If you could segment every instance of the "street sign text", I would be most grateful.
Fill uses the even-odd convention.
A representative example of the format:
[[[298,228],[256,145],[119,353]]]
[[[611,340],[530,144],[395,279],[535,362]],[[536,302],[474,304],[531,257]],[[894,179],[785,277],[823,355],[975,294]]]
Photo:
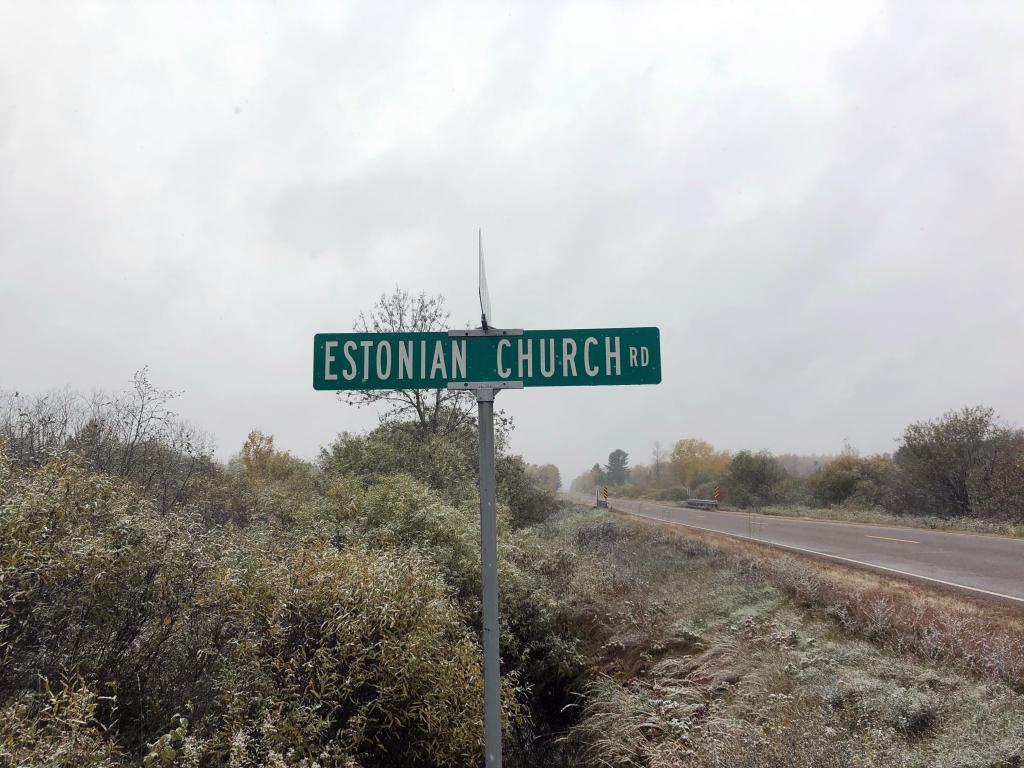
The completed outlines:
[[[451,335],[447,332],[411,333],[327,333],[314,336],[314,389],[321,390],[390,389],[434,389],[447,387],[448,383],[521,381],[525,387],[596,385],[656,384],[661,382],[660,336],[657,327],[551,330],[463,335]]]

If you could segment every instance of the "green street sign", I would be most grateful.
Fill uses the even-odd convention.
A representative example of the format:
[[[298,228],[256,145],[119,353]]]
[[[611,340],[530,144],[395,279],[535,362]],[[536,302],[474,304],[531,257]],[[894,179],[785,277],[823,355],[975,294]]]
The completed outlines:
[[[658,384],[661,380],[660,339],[658,327],[521,331],[498,330],[415,333],[327,333],[314,335],[313,385],[315,390],[438,389],[453,384],[480,382],[521,382],[524,387],[557,386]]]

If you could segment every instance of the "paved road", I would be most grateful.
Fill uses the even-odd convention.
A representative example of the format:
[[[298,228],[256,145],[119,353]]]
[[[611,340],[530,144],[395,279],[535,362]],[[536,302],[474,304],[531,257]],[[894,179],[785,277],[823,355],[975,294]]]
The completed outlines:
[[[805,553],[927,581],[1024,606],[1024,540],[993,536],[953,533],[897,527],[791,519],[729,511],[708,511],[683,508],[655,502],[611,498],[610,507],[622,512],[771,544]],[[567,494],[576,501],[593,506],[593,497]]]

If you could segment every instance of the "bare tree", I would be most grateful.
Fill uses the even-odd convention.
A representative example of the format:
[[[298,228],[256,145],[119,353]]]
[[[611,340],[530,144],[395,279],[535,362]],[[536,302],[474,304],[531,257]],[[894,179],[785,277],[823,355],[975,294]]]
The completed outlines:
[[[179,418],[178,414],[170,409],[170,404],[181,393],[157,388],[148,379],[148,368],[144,367],[133,375],[131,388],[126,392],[111,396],[96,394],[90,399],[86,423],[69,441],[69,446],[78,451],[99,471],[133,479],[156,501],[162,511],[187,498],[187,492],[197,473],[208,468],[212,452],[207,436]]]
[[[654,441],[652,452],[652,464],[654,483],[656,487],[660,487],[661,483],[661,468],[668,457],[668,452],[659,441]]]
[[[81,396],[66,389],[37,396],[26,395],[18,392],[0,394],[0,439],[4,444],[4,450],[14,462],[25,465],[37,464],[44,460],[49,450],[63,446],[70,436],[80,429],[83,422]]]
[[[406,419],[414,420],[421,433],[447,435],[473,420],[473,400],[471,392],[454,392],[443,389],[428,390],[358,390],[338,393],[339,400],[358,407],[380,404],[385,405],[380,417],[382,422]],[[445,299],[442,295],[428,296],[425,292],[415,296],[397,287],[391,294],[383,294],[367,313],[360,313],[354,324],[356,331],[370,333],[432,332],[449,330],[450,315],[445,306]]]
[[[148,380],[148,369],[135,372],[129,391],[112,394],[94,393],[89,399],[67,390],[32,397],[15,392],[0,396],[0,446],[11,459],[20,464],[40,464],[51,450],[65,448],[77,452],[97,471],[134,480],[165,511],[175,504],[186,501],[191,487],[198,475],[209,470],[212,465],[212,450],[207,437],[172,411],[169,406],[178,393],[157,388]]]

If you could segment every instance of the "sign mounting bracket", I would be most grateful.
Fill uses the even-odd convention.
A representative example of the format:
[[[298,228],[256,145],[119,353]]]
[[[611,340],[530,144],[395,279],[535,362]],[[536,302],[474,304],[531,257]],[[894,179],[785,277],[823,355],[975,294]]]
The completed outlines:
[[[515,337],[524,335],[524,329],[499,329],[491,327],[487,328],[463,329],[448,330],[449,337],[471,337],[494,336],[510,336]]]
[[[449,382],[447,386],[448,391],[488,389],[493,390],[516,389],[523,389],[524,386],[522,381],[510,381],[464,382]]]

